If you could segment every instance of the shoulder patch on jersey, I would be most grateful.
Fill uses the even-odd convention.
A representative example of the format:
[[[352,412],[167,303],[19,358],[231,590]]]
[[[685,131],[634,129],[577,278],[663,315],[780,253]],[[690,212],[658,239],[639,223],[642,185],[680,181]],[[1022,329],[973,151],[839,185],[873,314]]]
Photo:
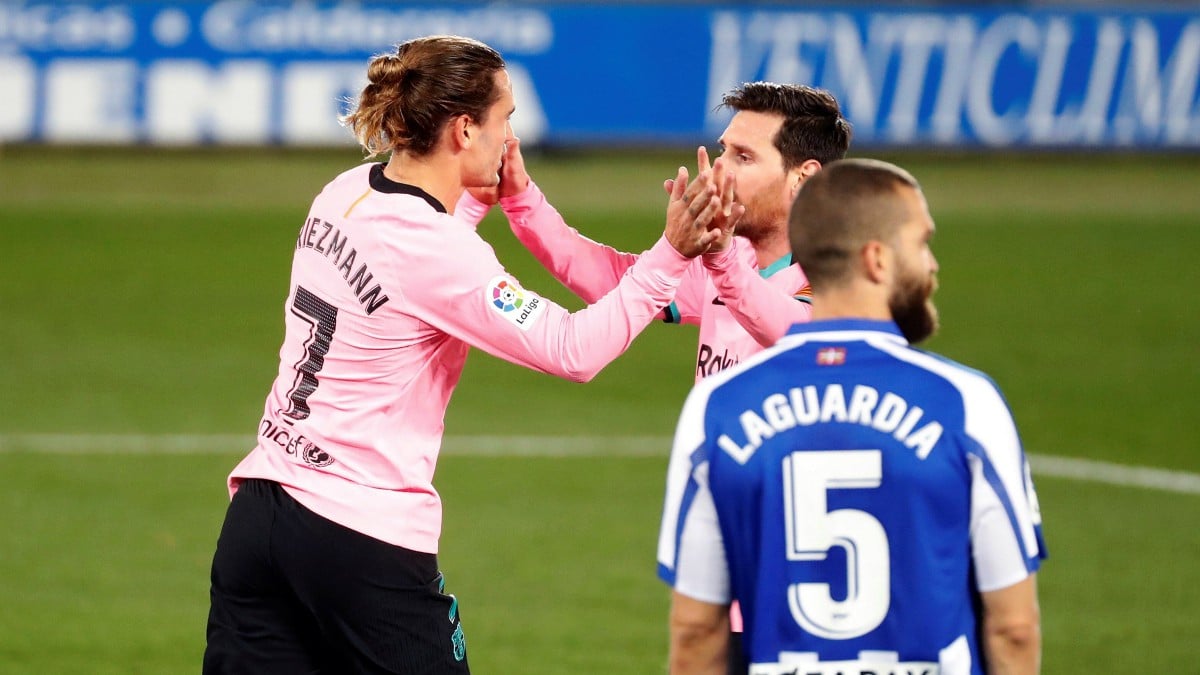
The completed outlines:
[[[504,275],[493,278],[487,285],[485,291],[485,300],[491,309],[521,329],[528,330],[544,312],[546,301],[539,296],[522,288],[513,278]]]

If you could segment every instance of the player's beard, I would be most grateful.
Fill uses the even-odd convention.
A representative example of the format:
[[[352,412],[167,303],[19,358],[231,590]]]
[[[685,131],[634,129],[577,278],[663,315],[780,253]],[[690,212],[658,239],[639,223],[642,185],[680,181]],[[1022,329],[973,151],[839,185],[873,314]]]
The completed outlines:
[[[932,296],[937,286],[936,276],[931,274],[923,279],[917,274],[904,274],[889,299],[889,306],[893,319],[903,335],[910,344],[918,344],[935,333],[939,325],[937,309],[932,300]]]
[[[759,242],[777,234],[781,230],[786,233],[789,206],[781,202],[779,195],[783,193],[785,177],[780,178],[749,196],[737,195],[736,200],[744,205],[746,210],[734,230],[735,234],[746,238],[753,242]]]

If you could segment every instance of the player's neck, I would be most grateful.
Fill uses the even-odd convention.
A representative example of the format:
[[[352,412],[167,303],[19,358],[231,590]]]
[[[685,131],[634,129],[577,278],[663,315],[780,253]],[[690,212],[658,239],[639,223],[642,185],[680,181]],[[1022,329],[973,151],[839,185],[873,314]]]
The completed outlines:
[[[436,153],[423,157],[414,157],[405,153],[394,153],[384,167],[384,175],[394,181],[415,186],[423,190],[439,201],[452,214],[464,188],[461,183],[459,170],[453,158],[443,157]]]
[[[790,255],[791,251],[786,229],[780,232],[757,240],[751,240],[757,256],[757,265],[760,270],[767,268],[785,256]]]
[[[855,285],[849,287],[826,289],[814,293],[812,300],[812,320],[847,319],[851,318],[889,321],[893,319],[885,293],[881,288],[861,285]]]

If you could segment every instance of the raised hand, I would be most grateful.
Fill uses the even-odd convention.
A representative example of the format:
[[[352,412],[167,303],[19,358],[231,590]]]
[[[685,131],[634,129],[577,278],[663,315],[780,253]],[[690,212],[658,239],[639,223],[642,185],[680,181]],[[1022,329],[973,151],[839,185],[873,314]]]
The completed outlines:
[[[527,172],[520,149],[520,139],[514,136],[506,141],[502,164],[499,174],[500,181],[498,185],[493,187],[473,187],[467,189],[473,197],[482,203],[489,205],[494,205],[502,198],[519,194],[527,188],[531,179]]]
[[[720,197],[721,206],[710,227],[720,231],[709,250],[710,253],[724,250],[731,243],[736,225],[745,211],[744,205],[736,202],[736,175],[728,169],[724,157],[719,157],[712,166],[714,184]],[[705,146],[699,146],[697,153],[697,163],[701,170],[709,167],[709,158]]]
[[[687,168],[680,167],[675,178],[671,182],[664,235],[676,250],[686,257],[694,257],[705,252],[720,235],[721,231],[710,226],[714,218],[722,208],[721,199],[713,182],[713,171],[704,170],[689,184]]]
[[[723,158],[719,158],[711,164],[705,145],[697,148],[697,170],[699,175],[707,171],[712,171],[714,187],[720,198],[720,209],[708,225],[709,229],[718,230],[708,253],[721,251],[729,246],[736,226],[745,211],[745,207],[736,201],[736,176],[729,170]],[[676,183],[676,179],[667,179],[664,183],[664,189],[668,195],[672,194]]]

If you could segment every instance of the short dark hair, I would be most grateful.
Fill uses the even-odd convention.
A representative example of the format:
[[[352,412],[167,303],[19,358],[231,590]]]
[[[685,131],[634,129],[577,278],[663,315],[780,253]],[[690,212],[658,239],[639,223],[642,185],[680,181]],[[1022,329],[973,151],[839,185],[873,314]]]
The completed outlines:
[[[868,242],[890,240],[908,215],[901,200],[904,188],[920,189],[918,182],[910,173],[895,165],[877,160],[855,158],[832,162],[805,182],[792,205],[789,217],[789,236],[794,259],[804,271],[815,292],[826,286],[835,286],[849,279],[852,273],[855,253]]]
[[[783,156],[784,170],[790,170],[811,158],[824,165],[844,157],[848,150],[852,135],[851,124],[842,117],[840,107],[835,97],[827,91],[805,85],[764,82],[750,82],[732,90],[723,97],[722,105],[733,110],[779,114],[785,119],[773,143]]]
[[[342,123],[351,128],[369,157],[390,151],[404,150],[419,156],[431,153],[443,127],[452,117],[465,114],[482,123],[489,108],[501,95],[495,86],[493,74],[506,66],[498,52],[480,41],[456,36],[428,36],[398,44],[395,53],[377,55],[370,60],[367,71],[368,81],[353,110],[342,118]]]

